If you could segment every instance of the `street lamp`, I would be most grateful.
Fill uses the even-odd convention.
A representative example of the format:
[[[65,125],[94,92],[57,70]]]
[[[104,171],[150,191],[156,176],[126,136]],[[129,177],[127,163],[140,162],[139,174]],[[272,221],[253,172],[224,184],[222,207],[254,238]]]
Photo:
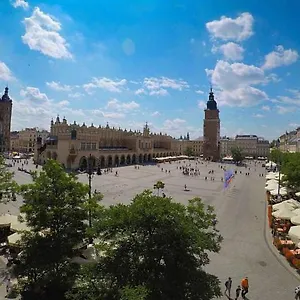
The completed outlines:
[[[92,179],[94,175],[93,170],[92,160],[93,160],[92,156],[90,153],[88,160],[88,167],[87,172],[88,176],[89,194],[89,202],[88,217],[89,227],[92,227],[92,214],[91,207],[92,189]]]
[[[277,168],[279,172],[278,186],[278,190],[277,197],[279,200],[280,196],[280,192],[281,176],[281,162],[280,157],[277,163]]]

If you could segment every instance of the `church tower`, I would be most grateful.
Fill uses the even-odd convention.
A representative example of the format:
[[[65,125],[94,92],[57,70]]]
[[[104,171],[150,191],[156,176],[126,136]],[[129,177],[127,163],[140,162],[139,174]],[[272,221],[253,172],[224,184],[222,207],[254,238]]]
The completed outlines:
[[[4,94],[0,99],[0,153],[4,152],[8,152],[10,149],[10,137],[11,123],[12,105],[12,101],[8,93],[8,87],[6,87],[5,90]]]
[[[214,98],[214,94],[211,87],[210,91],[206,109],[204,110],[205,116],[203,126],[204,143],[203,144],[203,155],[204,159],[210,159],[208,160],[218,161],[220,158],[220,126],[219,111],[217,107],[217,103]]]

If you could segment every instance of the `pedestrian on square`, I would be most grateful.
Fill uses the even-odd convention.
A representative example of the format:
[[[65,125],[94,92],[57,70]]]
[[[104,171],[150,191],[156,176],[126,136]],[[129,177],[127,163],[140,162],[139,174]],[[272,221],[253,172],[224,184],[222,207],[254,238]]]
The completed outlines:
[[[236,295],[235,300],[238,300],[240,295],[241,289],[240,285],[238,285],[238,287],[236,289]]]
[[[248,292],[249,288],[249,284],[248,277],[244,277],[246,278],[242,279],[241,283],[242,289],[242,294],[241,294],[243,299],[245,299],[245,296]]]
[[[225,295],[227,291],[228,293],[229,299],[230,297],[232,284],[232,280],[230,276],[227,281],[225,283]]]
[[[295,289],[295,299],[298,300],[300,299],[300,286],[297,286]]]

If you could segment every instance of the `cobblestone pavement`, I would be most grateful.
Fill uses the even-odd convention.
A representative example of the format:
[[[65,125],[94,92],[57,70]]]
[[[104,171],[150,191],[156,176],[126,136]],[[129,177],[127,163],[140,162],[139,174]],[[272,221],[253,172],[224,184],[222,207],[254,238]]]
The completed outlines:
[[[167,196],[171,196],[177,201],[186,204],[188,200],[196,196],[202,198],[204,202],[215,207],[219,222],[217,226],[224,238],[221,251],[217,254],[210,255],[211,262],[207,269],[211,273],[216,274],[222,282],[222,289],[226,279],[230,276],[233,280],[233,291],[244,276],[248,276],[250,285],[248,299],[255,300],[261,299],[268,300],[294,299],[294,288],[300,283],[298,274],[294,271],[272,245],[270,232],[266,226],[266,204],[264,187],[265,179],[257,174],[264,172],[263,168],[254,166],[253,161],[250,166],[250,176],[245,176],[246,169],[242,167],[226,166],[238,172],[228,188],[224,190],[222,181],[223,171],[218,163],[198,164],[197,166],[200,170],[200,176],[186,176],[177,168],[190,163],[195,167],[195,161],[178,163],[166,163],[159,166],[140,166],[138,170],[131,166],[114,168],[113,172],[105,175],[94,175],[92,188],[104,194],[103,204],[108,205],[119,203],[129,203],[133,196],[147,188],[151,189],[156,181],[161,180],[165,183],[164,191]],[[0,213],[8,212],[18,214],[18,207],[22,204],[22,199],[18,198],[16,202],[5,204],[0,204]],[[15,177],[17,182],[22,184],[31,182],[30,175],[16,170]],[[80,181],[87,183],[88,179],[86,173],[78,176]],[[30,163],[24,168],[36,170],[34,166]],[[214,175],[208,174],[209,170],[214,170]],[[189,191],[184,191],[185,183]],[[208,176],[208,181],[204,180],[204,176]],[[117,169],[119,176],[114,176]],[[212,175],[215,181],[210,180]],[[17,165],[11,169],[17,169]],[[224,295],[222,299],[228,299]]]

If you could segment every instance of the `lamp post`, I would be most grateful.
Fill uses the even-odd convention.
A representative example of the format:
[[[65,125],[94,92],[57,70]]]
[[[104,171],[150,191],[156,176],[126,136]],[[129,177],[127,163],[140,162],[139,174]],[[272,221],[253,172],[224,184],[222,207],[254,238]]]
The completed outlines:
[[[88,176],[89,194],[89,202],[88,217],[89,227],[92,227],[92,213],[90,205],[91,205],[92,191],[92,179],[94,174],[93,173],[92,159],[92,155],[90,153],[88,160],[88,168],[87,173],[88,171]]]
[[[280,191],[281,177],[280,179],[281,175],[281,162],[280,157],[277,163],[277,167],[279,172],[278,185],[278,190],[277,197],[279,200],[280,196]]]

